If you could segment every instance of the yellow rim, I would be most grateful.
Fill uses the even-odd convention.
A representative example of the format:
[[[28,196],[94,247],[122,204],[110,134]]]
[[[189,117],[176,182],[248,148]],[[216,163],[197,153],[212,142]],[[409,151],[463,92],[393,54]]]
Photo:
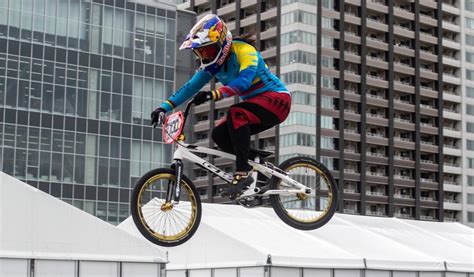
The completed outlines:
[[[181,188],[186,190],[189,196],[189,201],[191,204],[191,215],[188,221],[186,226],[180,231],[176,234],[172,235],[168,235],[162,234],[152,229],[147,222],[144,217],[142,210],[143,205],[142,200],[143,193],[149,186],[151,184],[158,180],[168,180],[175,181],[175,175],[167,173],[161,173],[153,176],[145,182],[138,194],[137,208],[140,220],[143,226],[147,229],[148,233],[152,235],[158,239],[164,241],[175,241],[180,239],[186,236],[193,227],[196,222],[197,214],[197,203],[196,198],[190,186],[183,180],[181,183]],[[163,203],[168,208],[160,210],[164,213],[174,210],[173,204],[169,203]]]
[[[333,195],[331,190],[332,188],[332,184],[329,180],[328,176],[317,167],[311,164],[305,163],[297,163],[289,167],[284,171],[288,172],[295,168],[300,167],[304,167],[312,169],[321,177],[325,180],[328,187],[328,204],[322,212],[315,218],[307,219],[298,218],[293,215],[284,207],[284,203],[281,202],[280,196],[278,196],[280,200],[280,205],[284,210],[289,217],[296,221],[304,223],[313,223],[317,222],[326,216],[333,202]],[[308,196],[304,197],[300,195],[295,195],[296,198],[302,201],[306,200]],[[307,185],[306,183],[302,185]]]

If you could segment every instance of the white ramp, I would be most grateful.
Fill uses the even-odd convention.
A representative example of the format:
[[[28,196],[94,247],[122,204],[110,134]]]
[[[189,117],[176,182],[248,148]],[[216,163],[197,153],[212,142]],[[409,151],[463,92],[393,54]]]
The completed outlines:
[[[30,186],[0,171],[0,276],[23,276],[33,268],[37,271],[35,276],[76,276],[80,277],[93,276],[119,276],[119,271],[127,272],[126,276],[139,276],[134,274],[142,272],[142,276],[158,276],[162,262],[166,262],[166,257],[164,252],[133,236],[87,213]]]

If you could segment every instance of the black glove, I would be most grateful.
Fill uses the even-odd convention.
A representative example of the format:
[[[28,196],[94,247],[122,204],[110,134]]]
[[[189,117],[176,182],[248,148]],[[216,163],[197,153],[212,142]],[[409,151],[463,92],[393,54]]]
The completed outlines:
[[[193,101],[193,103],[196,105],[200,105],[212,99],[213,99],[212,92],[210,91],[200,91],[194,96]]]
[[[163,108],[159,107],[160,108],[156,108],[151,114],[151,126],[152,124],[155,129],[157,125],[160,125],[164,123],[166,111]]]

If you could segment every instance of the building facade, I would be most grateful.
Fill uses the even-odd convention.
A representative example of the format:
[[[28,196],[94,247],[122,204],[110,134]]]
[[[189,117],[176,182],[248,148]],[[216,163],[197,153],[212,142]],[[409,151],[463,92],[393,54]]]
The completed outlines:
[[[175,6],[152,1],[96,0],[92,1],[84,0],[1,0],[0,5],[0,170],[113,224],[120,222],[129,215],[129,200],[131,187],[144,172],[168,162],[171,152],[170,147],[161,143],[161,130],[149,127],[149,114],[174,88],[176,79],[186,73],[182,66],[175,70],[176,32],[181,32],[176,22],[177,14]],[[178,16],[191,16],[180,12]]]
[[[440,221],[462,221],[463,154],[462,127],[461,12],[461,2],[456,0],[432,1],[425,0],[407,1],[368,0],[352,1],[335,0],[235,1],[205,1],[193,0],[182,3],[178,7],[197,12],[199,17],[211,12],[219,15],[228,23],[234,35],[255,31],[260,50],[272,71],[279,75],[293,93],[292,111],[288,119],[277,128],[262,133],[254,139],[254,146],[266,149],[274,148],[280,161],[296,155],[308,155],[320,160],[331,169],[339,184],[340,190],[339,212],[347,213]],[[200,106],[195,109],[195,142],[208,146],[214,146],[209,137],[214,123],[236,99],[228,99]],[[211,178],[197,167],[192,176],[209,202],[225,201],[218,197],[220,181]],[[229,172],[233,165],[227,161],[215,160]]]
[[[460,4],[461,14],[459,21],[462,28],[460,40],[462,41],[462,51],[460,55],[462,64],[462,68],[463,84],[462,89],[463,121],[462,125],[463,135],[463,179],[462,198],[463,221],[474,228],[474,138],[474,1],[467,0]]]

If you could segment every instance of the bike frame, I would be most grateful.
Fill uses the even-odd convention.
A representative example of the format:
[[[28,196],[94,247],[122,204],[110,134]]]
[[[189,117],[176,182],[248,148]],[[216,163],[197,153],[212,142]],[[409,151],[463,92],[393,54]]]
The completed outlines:
[[[167,201],[169,204],[173,198],[175,202],[179,202],[180,193],[181,189],[180,186],[183,174],[183,160],[189,161],[211,172],[226,182],[230,184],[233,178],[233,176],[225,172],[214,165],[194,154],[195,153],[201,153],[217,157],[221,157],[236,161],[236,156],[225,152],[209,148],[184,143],[184,135],[181,134],[182,127],[179,132],[170,138],[175,142],[176,148],[173,157],[173,163],[171,166],[175,171],[176,181],[168,183],[167,196]],[[285,174],[272,168],[260,163],[260,158],[257,156],[254,161],[248,160],[249,165],[254,169],[252,176],[254,181],[250,186],[237,200],[254,196],[282,195],[301,194],[311,194],[311,189],[289,177]],[[272,190],[266,190],[262,193],[260,188],[256,186],[258,172],[269,178],[274,176],[280,179],[290,189]],[[186,124],[186,119],[193,101],[189,101],[186,106],[182,121],[182,126]],[[165,133],[169,135],[164,128]]]
[[[264,165],[259,163],[259,158],[257,157],[254,161],[250,160],[248,162],[254,169],[253,175],[254,181],[251,185],[238,199],[257,195],[262,196],[275,194],[282,195],[287,195],[299,193],[307,194],[311,194],[311,189],[296,181],[286,175]],[[185,160],[189,161],[209,171],[228,183],[231,183],[233,176],[227,173],[205,160],[194,154],[195,153],[201,153],[218,157],[223,157],[235,161],[236,157],[231,154],[217,150],[179,142],[173,156],[174,163],[172,167],[177,171],[177,184],[182,177],[178,175],[178,174],[182,175],[182,161]],[[276,190],[267,190],[260,194],[260,188],[256,187],[258,171],[268,177],[274,176],[281,179],[290,189]],[[175,202],[179,200],[179,186],[176,186]]]

